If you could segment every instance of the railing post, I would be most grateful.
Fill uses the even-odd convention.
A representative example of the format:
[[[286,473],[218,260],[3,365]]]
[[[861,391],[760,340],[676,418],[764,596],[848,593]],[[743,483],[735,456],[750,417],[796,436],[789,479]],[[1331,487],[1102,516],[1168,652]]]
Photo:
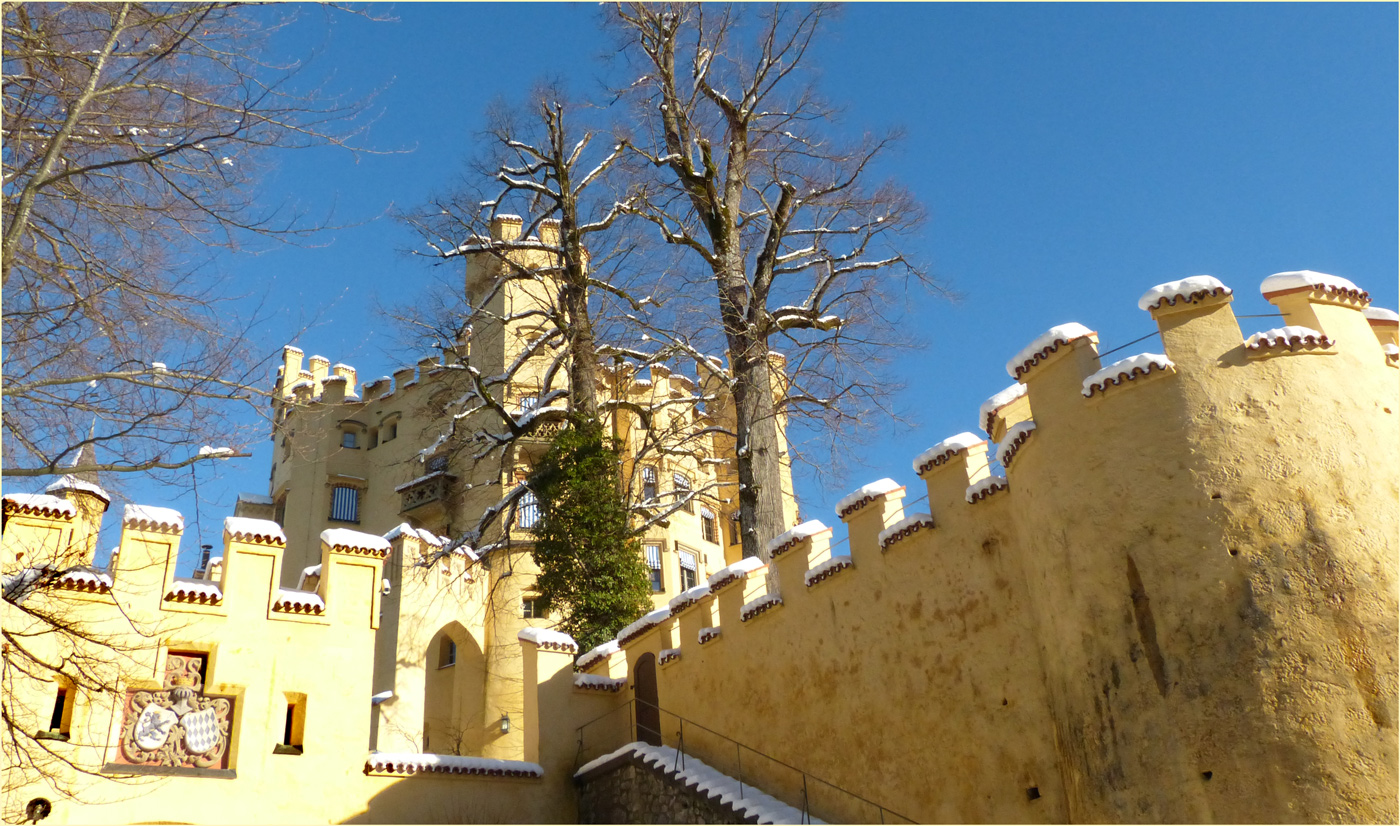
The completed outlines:
[[[744,787],[742,773],[742,765],[741,746],[736,740],[736,750],[737,778],[739,783],[740,799],[744,799]]]
[[[684,769],[684,749],[683,728],[684,720],[678,716],[679,726],[678,734],[677,755],[676,759],[673,763],[673,773],[679,768]]]

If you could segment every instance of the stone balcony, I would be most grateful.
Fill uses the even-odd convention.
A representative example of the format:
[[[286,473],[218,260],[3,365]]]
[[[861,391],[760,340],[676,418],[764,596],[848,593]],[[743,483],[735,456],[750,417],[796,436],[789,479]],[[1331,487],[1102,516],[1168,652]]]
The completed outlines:
[[[436,471],[394,488],[401,497],[400,515],[407,517],[411,516],[421,520],[429,521],[445,512],[447,500],[451,493],[457,477],[444,471]]]

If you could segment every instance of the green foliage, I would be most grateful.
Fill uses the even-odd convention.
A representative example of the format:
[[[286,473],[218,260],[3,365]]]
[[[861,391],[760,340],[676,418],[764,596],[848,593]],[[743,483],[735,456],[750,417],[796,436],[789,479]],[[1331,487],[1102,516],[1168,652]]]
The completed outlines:
[[[534,555],[539,568],[537,608],[547,612],[559,611],[563,618],[559,629],[573,636],[584,652],[614,637],[623,627],[641,617],[651,607],[650,590],[638,540],[629,531],[627,504],[619,485],[619,450],[596,420],[572,420],[570,427],[562,430],[527,481],[539,500],[540,517],[533,529],[536,540]]]

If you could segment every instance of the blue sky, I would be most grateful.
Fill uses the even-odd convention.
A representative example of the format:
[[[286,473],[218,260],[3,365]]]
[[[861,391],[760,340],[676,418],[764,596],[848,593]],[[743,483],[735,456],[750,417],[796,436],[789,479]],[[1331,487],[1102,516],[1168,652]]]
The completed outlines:
[[[1271,312],[1256,288],[1265,275],[1309,268],[1351,278],[1384,307],[1397,307],[1397,7],[1392,4],[858,4],[845,7],[813,54],[825,95],[846,110],[840,129],[903,127],[908,137],[879,171],[912,189],[931,216],[912,248],[961,299],[914,296],[909,333],[928,347],[902,355],[895,368],[907,385],[895,399],[910,425],[871,420],[859,464],[841,479],[797,482],[804,515],[834,522],[830,506],[848,490],[885,475],[916,486],[909,462],[920,450],[956,432],[975,429],[978,404],[1011,382],[1002,365],[1012,354],[1050,326],[1076,320],[1098,331],[1105,351],[1156,329],[1136,299],[1153,284],[1197,274],[1213,274],[1235,289],[1237,314]],[[392,22],[310,11],[278,40],[287,51],[317,48],[307,76],[352,95],[376,93],[380,115],[363,142],[390,155],[314,150],[284,156],[258,197],[323,210],[354,226],[328,232],[312,245],[233,255],[219,262],[239,292],[265,292],[277,314],[261,331],[271,352],[312,319],[298,346],[357,367],[362,379],[382,375],[420,355],[399,351],[391,325],[374,313],[375,302],[398,303],[428,289],[437,272],[407,252],[415,237],[385,214],[393,206],[411,207],[459,178],[493,97],[520,98],[539,76],[565,77],[577,93],[591,93],[610,68],[598,58],[611,49],[595,4],[421,4],[371,7]],[[266,492],[270,442],[260,441],[253,457],[199,472],[203,540],[215,544],[238,491]],[[134,486],[135,499],[164,504],[171,492]],[[193,528],[196,507],[189,496],[175,502]],[[1115,356],[1161,347],[1154,338]],[[194,559],[193,530],[186,529],[185,556]]]

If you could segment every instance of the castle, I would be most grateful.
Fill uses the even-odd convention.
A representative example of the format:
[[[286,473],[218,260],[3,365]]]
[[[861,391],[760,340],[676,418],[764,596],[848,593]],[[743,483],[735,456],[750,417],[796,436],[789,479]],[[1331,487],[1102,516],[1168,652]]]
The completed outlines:
[[[524,617],[529,561],[509,536],[485,536],[474,550],[445,551],[438,535],[464,513],[449,490],[406,497],[428,471],[394,483],[400,500],[375,495],[384,473],[426,446],[384,431],[411,415],[407,372],[389,402],[370,384],[359,402],[347,402],[350,376],[313,360],[307,386],[292,352],[283,368],[280,398],[305,396],[279,423],[289,439],[268,500],[247,499],[225,524],[223,557],[192,580],[173,576],[182,523],[174,511],[128,505],[120,549],[109,571],[89,567],[106,495],[81,480],[61,480],[46,495],[5,494],[3,549],[6,633],[27,645],[32,673],[5,675],[6,712],[54,757],[47,767],[6,767],[5,818],[45,801],[52,821],[527,822],[657,816],[628,808],[618,776],[654,770],[737,817],[813,816],[830,821],[1395,821],[1397,812],[1397,535],[1400,531],[1400,351],[1396,317],[1347,280],[1304,271],[1270,276],[1260,288],[1283,316],[1283,326],[1244,337],[1226,285],[1202,276],[1152,288],[1140,303],[1158,325],[1163,350],[1101,365],[1094,332],[1067,324],[1035,338],[1007,364],[1015,384],[983,405],[979,423],[997,445],[963,432],[912,458],[919,490],[887,479],[859,488],[837,505],[845,536],[812,519],[769,543],[767,563],[706,547],[703,525],[674,518],[659,536],[668,551],[696,547],[706,567],[692,588],[665,587],[656,610],[576,662],[574,641]],[[42,663],[85,657],[121,691],[100,692],[47,677]],[[363,491],[361,527],[417,519],[378,536],[327,525],[342,487]],[[341,433],[341,452],[296,451],[304,433]],[[40,619],[59,615],[103,635],[54,634]],[[485,650],[510,653],[518,667],[491,667]],[[709,506],[723,520],[723,464]],[[123,661],[103,661],[103,650],[130,651]],[[443,705],[445,723],[423,725]]]

